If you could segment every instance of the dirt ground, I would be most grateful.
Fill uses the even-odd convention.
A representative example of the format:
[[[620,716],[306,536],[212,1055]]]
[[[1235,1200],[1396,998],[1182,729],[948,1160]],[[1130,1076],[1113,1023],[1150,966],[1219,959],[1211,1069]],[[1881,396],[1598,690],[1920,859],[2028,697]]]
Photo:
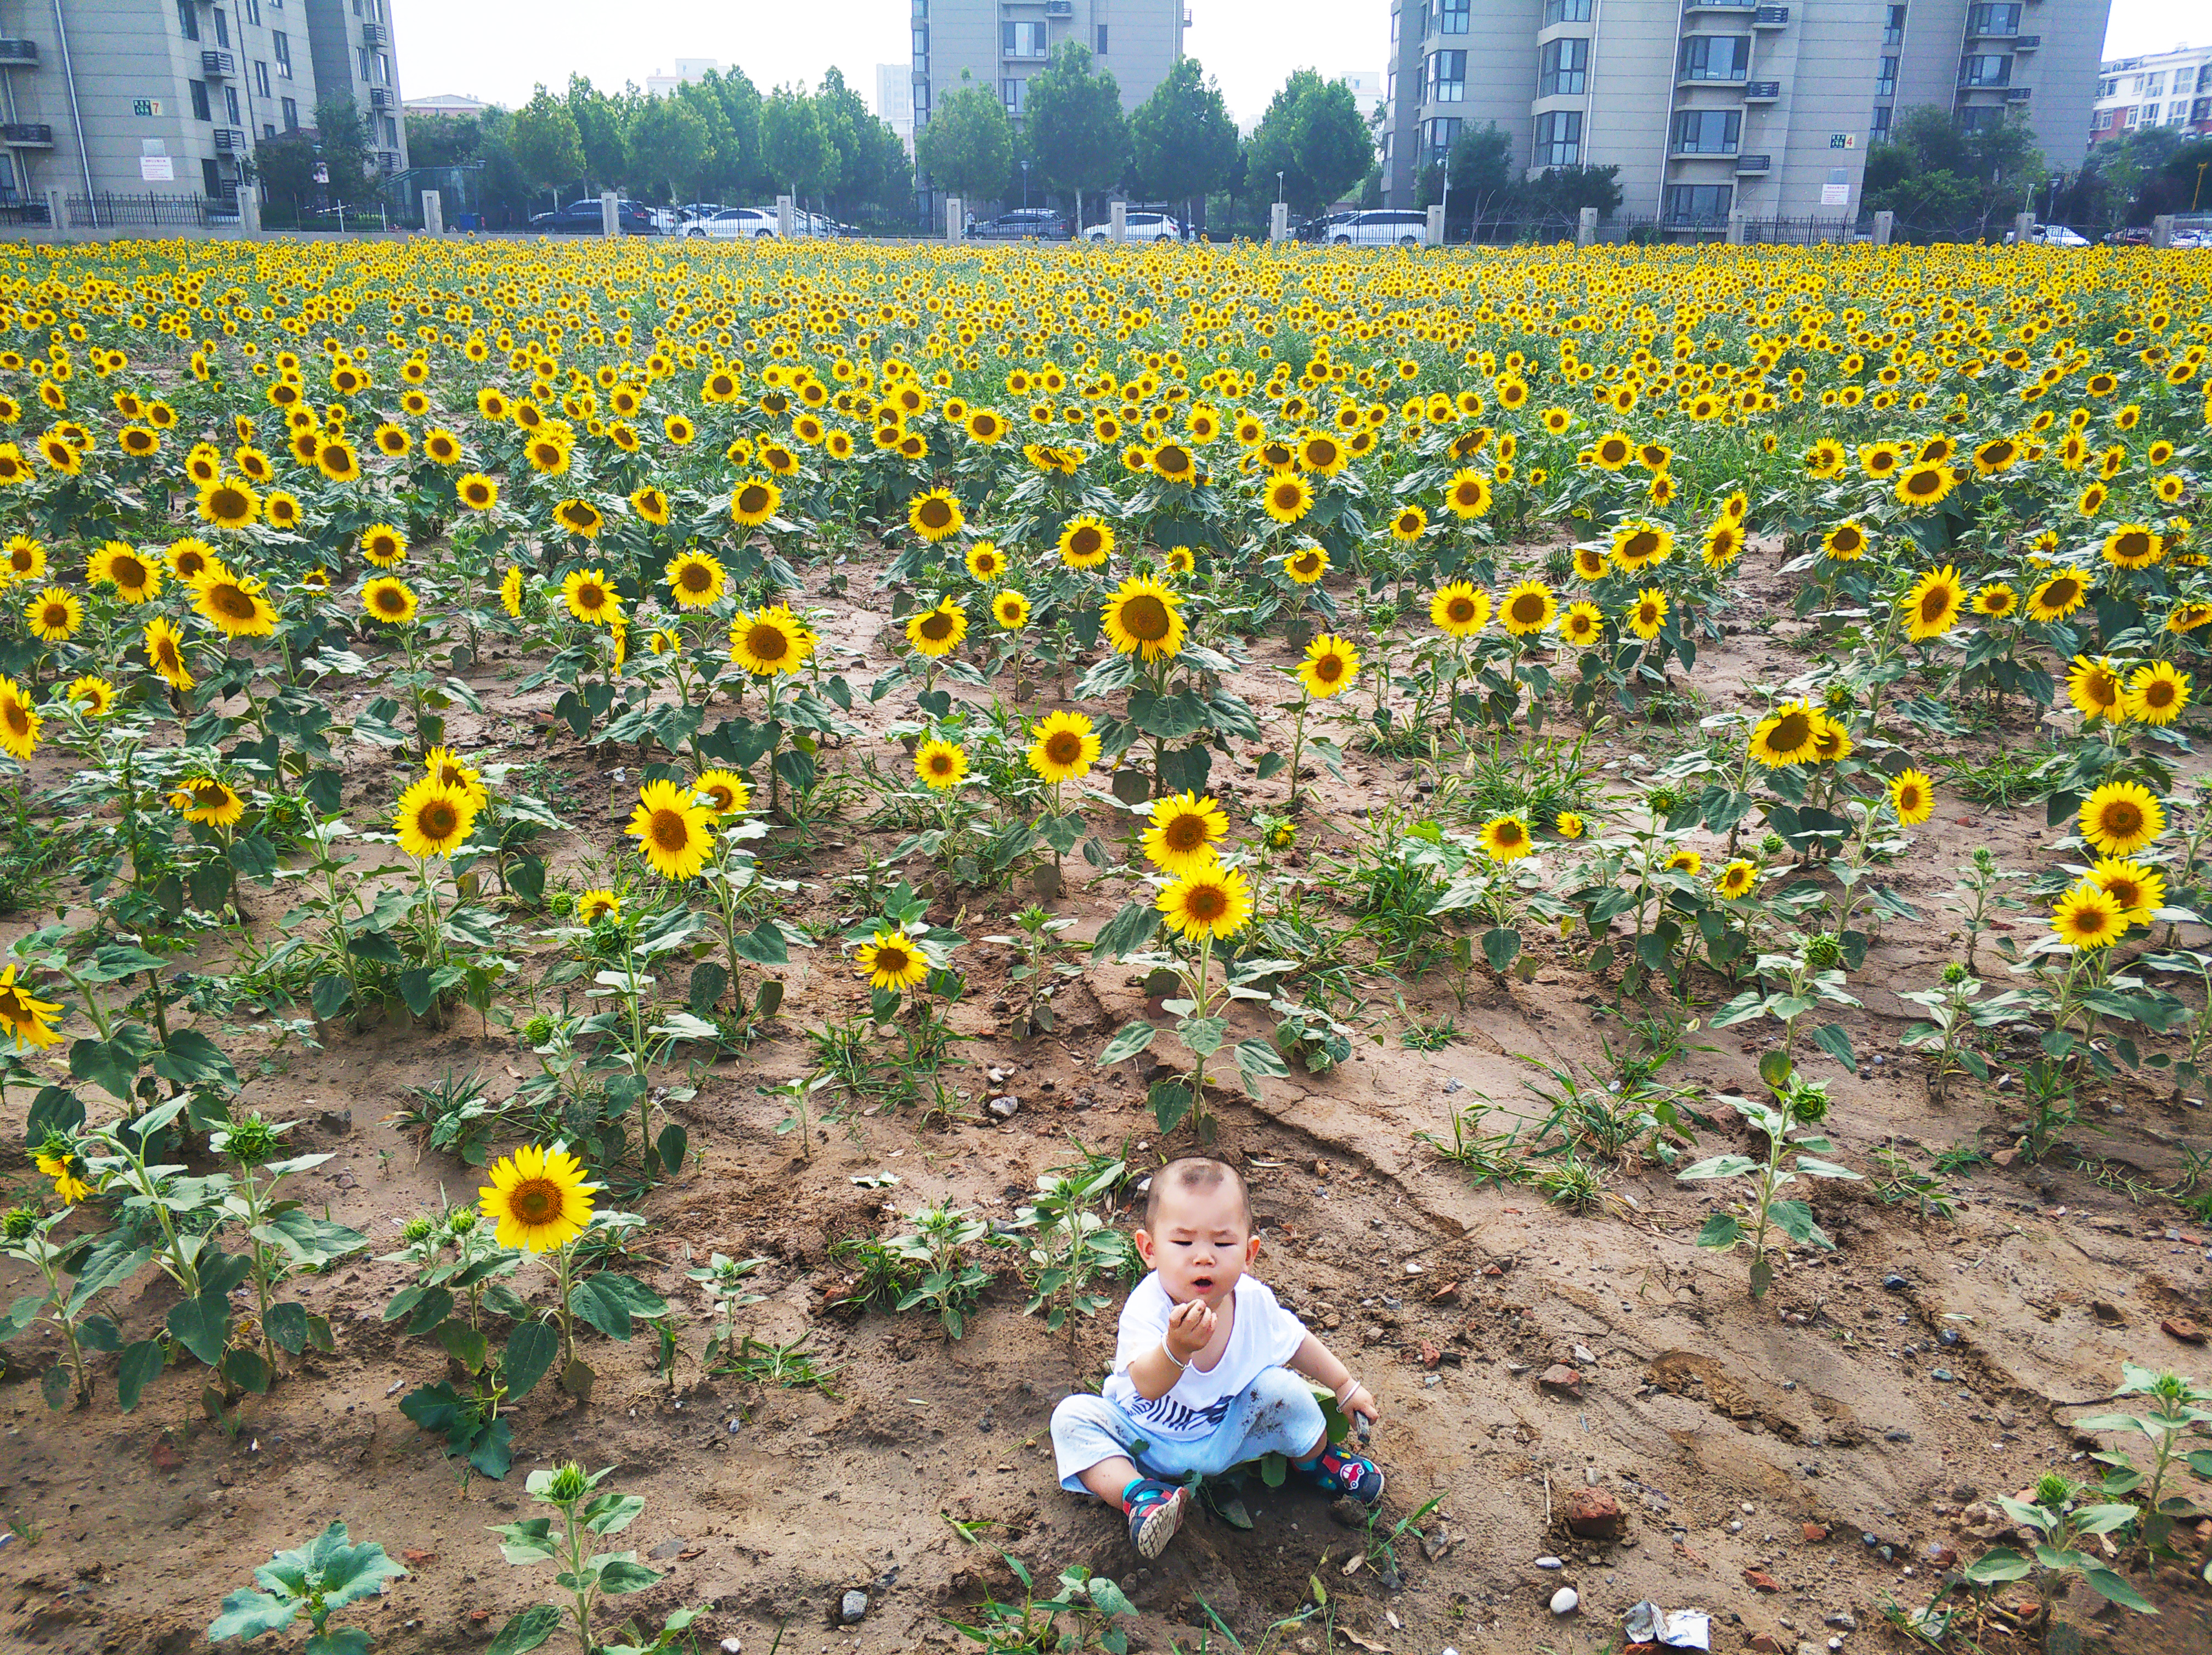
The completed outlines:
[[[1380,987],[1370,1037],[1336,1071],[1271,1082],[1258,1105],[1222,1094],[1220,1150],[1246,1171],[1265,1244],[1258,1271],[1378,1394],[1387,1525],[1438,1502],[1397,1545],[1397,1590],[1310,1490],[1259,1491],[1249,1533],[1200,1517],[1156,1564],[1139,1568],[1118,1516],[1057,1489],[1046,1425],[1057,1398],[1096,1384],[1113,1342],[1113,1314],[1053,1336],[1005,1279],[957,1343],[922,1317],[831,1317],[829,1243],[940,1196],[1002,1217],[1077,1141],[1158,1161],[1137,1062],[1098,1070],[1093,1054],[1145,1001],[1128,967],[1094,967],[1062,996],[1059,1032],[1022,1042],[1003,1032],[1005,951],[973,944],[955,1084],[978,1118],[945,1128],[877,1117],[820,1133],[803,1161],[761,1086],[802,1070],[801,1024],[859,1000],[834,951],[793,957],[781,1033],[714,1070],[678,1114],[706,1159],[649,1196],[640,1274],[707,1330],[686,1258],[767,1256],[740,1327],[778,1342],[811,1333],[838,1393],[741,1388],[681,1365],[672,1388],[653,1373],[650,1341],[590,1346],[601,1379],[587,1407],[544,1384],[519,1408],[514,1471],[468,1482],[397,1410],[400,1393],[443,1375],[442,1353],[380,1319],[404,1269],[355,1259],[307,1291],[337,1329],[336,1355],[308,1355],[226,1436],[173,1372],[125,1416],[107,1381],[88,1411],[50,1415],[33,1380],[52,1354],[35,1335],[16,1342],[0,1393],[0,1648],[118,1655],[198,1649],[221,1598],[270,1554],[342,1518],[410,1569],[357,1623],[390,1652],[477,1649],[550,1578],[506,1567],[485,1527],[527,1514],[526,1470],[575,1457],[647,1501],[627,1539],[668,1577],[630,1609],[708,1603],[702,1646],[866,1652],[959,1645],[945,1622],[1011,1586],[994,1549],[963,1540],[951,1517],[1019,1555],[1044,1580],[1079,1562],[1120,1579],[1144,1612],[1137,1647],[1228,1650],[1207,1609],[1251,1649],[1322,1580],[1334,1609],[1267,1648],[1589,1652],[1618,1647],[1622,1613],[1639,1599],[1711,1612],[1715,1650],[1894,1647],[1881,1607],[1924,1603],[1950,1546],[1971,1559],[1993,1533],[1984,1503],[2083,1454],[2063,1403],[2108,1395],[2125,1360],[2206,1374],[2206,1356],[2160,1332],[2161,1317],[2212,1319],[2212,1236],[2154,1193],[2212,1140],[2203,1104],[2132,1089],[2075,1141],[2097,1166],[1982,1165],[1953,1179],[1957,1220],[1923,1220],[1853,1183],[1814,1191],[1835,1253],[1788,1260],[1763,1304],[1746,1297],[1744,1263],[1692,1246],[1709,1197],[1654,1166],[1617,1176],[1604,1210],[1569,1215],[1527,1189],[1479,1189],[1423,1143],[1472,1092],[1533,1114],[1530,1061],[1602,1066],[1600,1038],[1622,1039],[1610,983],[1547,954],[1531,981],[1484,982],[1459,1009],[1445,973]],[[1987,843],[2011,867],[2048,864],[2042,807],[1977,809],[1949,787],[1894,880],[1924,922],[1888,924],[1853,985],[1867,1005],[1845,1019],[1863,1074],[1814,1063],[1834,1085],[1831,1135],[1855,1167],[1886,1141],[1921,1164],[1960,1141],[2002,1148],[2008,1098],[1967,1086],[1934,1103],[1896,991],[1928,985],[1955,951],[1945,899],[1957,865]],[[474,1169],[417,1149],[390,1118],[405,1086],[476,1068],[504,1096],[531,1059],[467,1013],[443,1031],[331,1028],[323,1050],[289,1053],[244,1086],[244,1105],[304,1120],[298,1147],[334,1153],[296,1192],[391,1250],[402,1218],[478,1183]],[[533,745],[518,659],[495,648],[474,673],[487,711],[456,719],[455,744],[485,762],[545,754],[574,777],[567,860],[612,852],[635,787],[567,735]],[[1300,843],[1310,867],[1357,840],[1370,812],[1421,806],[1411,764],[1352,751],[1343,782],[1320,777]],[[2171,1575],[2152,1585],[2163,1615],[2124,1626],[2069,1605],[2077,1624],[2117,1649],[2212,1648],[2212,1597]],[[1804,667],[1788,623],[1701,654],[1693,687],[1713,710]],[[1760,1025],[1697,1033],[1668,1080],[1755,1096]],[[855,577],[823,644],[857,684],[888,664],[885,624]],[[1085,873],[1057,905],[1089,937],[1132,887]],[[1625,1514],[1618,1540],[1582,1541],[1565,1526],[1570,1499],[1594,1488]],[[1459,1037],[1435,1053],[1402,1047],[1390,993],[1422,1016],[1456,1015]],[[1255,780],[1253,748],[1225,777],[1237,817],[1280,802],[1285,779]],[[147,1270],[119,1307],[129,1339],[161,1320],[167,1285]],[[1683,733],[1654,724],[1607,738],[1622,774]],[[1267,637],[1240,687],[1256,705],[1279,698],[1260,683],[1295,653]],[[1744,1145],[1751,1135],[1710,1099],[1699,1153]],[[869,848],[857,831],[799,876],[818,886]],[[966,930],[980,937],[1020,901],[969,892]],[[1579,1396],[1539,1385],[1555,1362],[1579,1371]],[[842,1593],[871,1598],[859,1626],[834,1625]],[[980,1109],[1002,1091],[1021,1100],[1005,1123]],[[1563,1584],[1581,1594],[1571,1616],[1547,1607]]]

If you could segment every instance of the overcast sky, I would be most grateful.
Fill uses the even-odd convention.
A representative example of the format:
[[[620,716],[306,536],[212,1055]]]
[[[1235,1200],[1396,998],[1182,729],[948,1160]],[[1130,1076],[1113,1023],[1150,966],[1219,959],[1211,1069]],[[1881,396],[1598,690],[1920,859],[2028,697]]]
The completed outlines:
[[[537,82],[561,87],[576,69],[611,88],[672,67],[678,58],[716,59],[740,66],[763,88],[794,80],[812,86],[833,64],[872,106],[877,64],[907,63],[911,0],[844,0],[842,4],[789,3],[787,0],[641,0],[611,6],[603,0],[392,0],[404,92],[410,98],[453,93],[510,105],[526,100]],[[1249,126],[1292,70],[1309,65],[1330,73],[1382,70],[1388,40],[1388,0],[1187,0],[1192,20],[1185,46],[1219,82],[1233,114]],[[2112,0],[2106,54],[2115,57],[2169,47],[2185,36],[2181,0]],[[2197,33],[2212,33],[2210,19]]]

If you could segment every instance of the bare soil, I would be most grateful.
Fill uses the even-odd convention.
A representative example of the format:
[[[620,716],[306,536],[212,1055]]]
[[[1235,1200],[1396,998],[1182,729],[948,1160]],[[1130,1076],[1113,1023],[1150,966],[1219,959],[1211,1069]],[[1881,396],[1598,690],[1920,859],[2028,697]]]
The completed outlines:
[[[1832,1615],[1856,1616],[1844,1647],[1892,1645],[1881,1607],[1925,1603],[1948,1546],[1972,1558],[1992,1534],[1981,1504],[2057,1466],[2084,1474],[2069,1404],[2112,1391],[2124,1360],[2204,1374],[2206,1357],[2160,1331],[2163,1317],[2212,1321],[2212,1234],[2154,1193],[2212,1142],[2202,1104],[2132,1087],[2104,1101],[2081,1154],[1960,1175],[1955,1223],[1884,1203],[1863,1183],[1813,1192],[1836,1252],[1787,1260],[1764,1303],[1747,1297],[1744,1264],[1693,1247],[1708,1199],[1656,1166],[1621,1171],[1604,1210],[1571,1215],[1526,1189],[1478,1189],[1422,1143],[1473,1091],[1527,1114],[1530,1061],[1603,1067],[1599,1039],[1622,1040],[1613,988],[1553,946],[1528,982],[1478,973],[1463,1009],[1447,971],[1378,986],[1424,1017],[1456,1016],[1458,1038],[1433,1054],[1405,1049],[1389,1014],[1341,1068],[1272,1083],[1259,1104],[1218,1094],[1221,1152],[1245,1170],[1265,1244],[1258,1271],[1376,1390],[1389,1524],[1435,1500],[1393,1590],[1317,1494],[1294,1487],[1255,1500],[1251,1532],[1200,1516],[1156,1565],[1139,1567],[1118,1515],[1056,1488],[1047,1422],[1058,1397],[1096,1384],[1112,1345],[1113,1313],[1055,1337],[1003,1279],[957,1343],[921,1317],[832,1317],[833,1238],[890,1227],[895,1210],[943,1197],[1002,1218],[1076,1141],[1160,1159],[1136,1063],[1101,1072],[1093,1055],[1146,1001],[1127,967],[1093,967],[1062,995],[1055,1034],[1009,1038],[1002,950],[972,945],[954,1083],[976,1118],[930,1129],[879,1116],[821,1132],[803,1159],[759,1087],[803,1069],[802,1028],[858,1007],[861,991],[831,950],[793,958],[779,1035],[718,1066],[678,1115],[705,1161],[647,1197],[639,1273],[707,1330],[685,1258],[767,1256],[741,1327],[777,1342],[811,1334],[838,1394],[745,1389],[681,1365],[672,1387],[653,1373],[650,1342],[590,1344],[600,1380],[587,1407],[544,1384],[520,1406],[508,1479],[468,1481],[398,1413],[398,1396],[445,1372],[433,1341],[401,1342],[380,1313],[405,1273],[356,1258],[307,1291],[337,1329],[337,1354],[306,1357],[227,1434],[204,1415],[186,1374],[157,1379],[135,1415],[118,1413],[111,1379],[86,1411],[50,1414],[34,1381],[53,1353],[35,1334],[12,1347],[0,1393],[0,1650],[181,1655],[256,1564],[341,1517],[411,1571],[357,1619],[387,1652],[477,1649],[550,1578],[506,1567],[485,1527],[528,1513],[527,1469],[579,1458],[647,1501],[629,1538],[667,1579],[626,1605],[653,1623],[678,1603],[710,1603],[702,1646],[884,1652],[961,1642],[946,1623],[1012,1584],[994,1549],[964,1542],[945,1518],[975,1524],[1048,1580],[1077,1562],[1119,1579],[1144,1612],[1138,1647],[1199,1649],[1213,1614],[1251,1648],[1322,1579],[1335,1615],[1282,1636],[1291,1648],[1585,1651],[1617,1647],[1621,1614],[1640,1598],[1712,1613],[1714,1649],[1827,1647]],[[335,1155],[297,1191],[390,1250],[401,1218],[479,1183],[476,1170],[419,1149],[391,1120],[404,1086],[476,1068],[504,1096],[530,1066],[510,1037],[465,1013],[443,1030],[330,1027],[323,1050],[274,1056],[229,1041],[247,1107],[304,1119],[299,1145]],[[1954,946],[1946,897],[1956,866],[1986,844],[2009,867],[2048,862],[2042,807],[1976,809],[1949,785],[1893,882],[1924,919],[1887,924],[1854,985],[1867,1006],[1845,1018],[1863,1073],[1815,1060],[1836,1092],[1831,1135],[1854,1165],[1888,1141],[1921,1163],[1961,1140],[2002,1148],[2017,1095],[1957,1085],[1940,1104],[1898,1036]],[[455,745],[486,760],[544,755],[572,776],[565,864],[614,855],[635,783],[607,776],[625,760],[542,732],[544,698],[512,693],[526,664],[495,647],[474,671],[486,713],[455,719]],[[1410,764],[1353,751],[1344,778],[1316,778],[1299,847],[1310,868],[1358,842],[1372,812],[1422,804]],[[2159,1621],[2067,1615],[2116,1649],[2212,1648],[2212,1596],[2172,1571],[2150,1583]],[[1701,653],[1692,687],[1715,709],[1802,669],[1786,624]],[[1667,1076],[1717,1096],[1759,1093],[1759,1025],[1702,1033]],[[888,664],[887,616],[838,598],[824,650],[859,685]],[[841,828],[797,866],[813,915],[833,910],[826,881],[893,841]],[[1135,887],[1081,870],[1059,907],[1089,937]],[[1000,891],[940,897],[931,916],[980,937],[1027,898]],[[1564,1525],[1571,1494],[1606,1490],[1626,1518],[1619,1540],[1579,1541]],[[1238,815],[1280,805],[1285,778],[1255,779],[1255,748],[1215,774]],[[167,1285],[145,1271],[118,1306],[130,1339],[160,1323]],[[1606,738],[1622,775],[1685,734],[1656,724]],[[1239,688],[1270,706],[1294,650],[1267,638]],[[1722,1104],[1699,1153],[1752,1141]],[[1579,1399],[1539,1388],[1553,1362],[1580,1370]],[[871,1594],[860,1626],[833,1625],[842,1591]],[[273,927],[277,902],[248,888],[253,923]],[[1960,749],[1982,754],[2026,739],[2022,726]],[[980,1106],[1001,1091],[1022,1101],[1003,1124]],[[1567,1620],[1546,1607],[1563,1583],[1582,1596]],[[383,762],[365,757],[348,788],[380,784]],[[1990,1648],[2027,1647],[1993,1622]]]

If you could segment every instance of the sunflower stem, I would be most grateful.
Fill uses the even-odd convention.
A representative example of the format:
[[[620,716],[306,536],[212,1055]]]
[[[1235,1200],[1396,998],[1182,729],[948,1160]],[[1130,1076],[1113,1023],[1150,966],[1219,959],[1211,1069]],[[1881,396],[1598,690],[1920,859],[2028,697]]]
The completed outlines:
[[[1304,725],[1311,698],[1309,693],[1302,697],[1296,711],[1293,744],[1290,761],[1290,793],[1285,806],[1286,812],[1295,812],[1299,797],[1299,772],[1303,743]]]

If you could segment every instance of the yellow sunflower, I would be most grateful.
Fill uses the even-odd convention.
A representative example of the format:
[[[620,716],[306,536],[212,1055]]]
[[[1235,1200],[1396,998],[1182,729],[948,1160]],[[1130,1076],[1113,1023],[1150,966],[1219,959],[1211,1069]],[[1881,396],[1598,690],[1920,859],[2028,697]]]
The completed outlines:
[[[196,509],[201,520],[219,528],[235,529],[247,526],[258,517],[262,505],[258,493],[242,479],[226,478],[210,482],[197,491]]]
[[[277,614],[264,596],[264,582],[238,575],[216,562],[192,582],[195,610],[231,638],[264,637],[274,633]]]
[[[979,581],[988,583],[996,580],[1005,574],[1008,566],[1006,556],[993,541],[980,541],[970,547],[964,560],[969,574]]]
[[[743,776],[727,769],[716,767],[702,770],[692,783],[694,794],[707,800],[718,818],[747,812],[750,804],[750,785]]]
[[[1437,589],[1429,610],[1432,624],[1451,638],[1464,638],[1480,631],[1487,623],[1492,610],[1490,595],[1466,581],[1450,582]]]
[[[67,698],[89,717],[102,717],[112,707],[118,694],[115,686],[105,678],[97,676],[87,675],[76,678],[69,684],[65,692]]]
[[[1611,556],[1623,570],[1632,574],[1670,557],[1673,545],[1671,532],[1662,526],[1644,520],[1636,520],[1621,525],[1612,536]]]
[[[2165,903],[2166,887],[2162,873],[2134,861],[2110,857],[2100,859],[2091,868],[2087,881],[2114,898],[2129,924],[2148,924]]]
[[[946,489],[933,489],[912,498],[907,512],[908,524],[915,533],[928,543],[937,543],[957,534],[964,525],[964,515],[958,498]]]
[[[1058,537],[1057,548],[1066,567],[1079,569],[1096,568],[1107,561],[1115,544],[1112,528],[1094,516],[1075,516],[1069,519]]]
[[[1218,859],[1219,843],[1228,836],[1228,818],[1212,798],[1188,791],[1153,803],[1151,823],[1141,837],[1145,854],[1154,865],[1172,876],[1191,872]]]
[[[1656,638],[1665,624],[1669,613],[1669,602],[1664,592],[1657,588],[1643,588],[1638,591],[1636,602],[1626,616],[1626,627],[1639,639],[1649,642]]]
[[[1411,543],[1418,540],[1427,527],[1426,512],[1418,504],[1408,504],[1400,508],[1391,519],[1389,532],[1391,538],[1402,543]]]
[[[1108,599],[1103,610],[1102,626],[1108,641],[1117,654],[1135,654],[1148,662],[1172,658],[1182,651],[1188,630],[1182,612],[1182,599],[1161,582],[1146,575],[1127,579]]]
[[[143,648],[150,666],[174,688],[182,691],[192,689],[197,682],[186,666],[184,636],[167,618],[158,616],[145,625],[143,635]]]
[[[594,1186],[586,1182],[583,1165],[557,1141],[550,1147],[524,1146],[493,1164],[490,1184],[479,1187],[480,1211],[495,1225],[495,1238],[497,1245],[538,1254],[563,1247],[584,1233],[592,1222]]]
[[[605,624],[623,619],[622,600],[602,569],[572,570],[563,580],[562,596],[569,613],[578,621],[591,624]]]
[[[1929,777],[1916,768],[1909,768],[1898,775],[1891,782],[1889,791],[1891,804],[1900,824],[1908,827],[1918,825],[1929,818],[1934,808],[1933,786]]]
[[[2115,529],[2106,539],[2100,551],[2106,562],[2122,569],[2138,569],[2152,566],[2162,559],[2166,550],[2164,538],[2142,524],[2125,524]]]
[[[1818,753],[1818,721],[1814,710],[1802,700],[1784,704],[1756,727],[1748,744],[1751,757],[1769,768],[1778,768],[1814,760]]]
[[[1488,821],[1480,831],[1479,841],[1485,853],[1493,860],[1502,862],[1517,861],[1529,854],[1534,842],[1527,824],[1516,815],[1501,815]]]
[[[1739,859],[1728,863],[1716,878],[1716,888],[1723,898],[1737,900],[1748,894],[1757,882],[1759,870],[1756,865],[1747,861]]]
[[[724,568],[712,554],[693,549],[678,554],[665,566],[664,575],[677,605],[690,611],[705,608],[722,597],[726,583]]]
[[[908,618],[905,629],[908,640],[916,653],[929,658],[944,657],[957,648],[964,638],[969,624],[963,610],[947,595],[931,609],[917,611]]]
[[[424,775],[404,791],[398,800],[395,815],[395,829],[403,851],[418,859],[448,855],[469,839],[478,806],[465,791],[448,786],[437,776]]]
[[[757,526],[767,522],[775,515],[781,506],[780,487],[770,478],[754,478],[743,480],[733,487],[730,502],[730,515],[738,525],[748,527]]]
[[[662,779],[643,784],[639,802],[624,831],[640,842],[640,850],[656,872],[670,880],[688,880],[704,867],[713,839],[714,812],[711,807],[696,802],[687,787]]]
[[[1965,590],[1955,567],[1948,566],[1923,574],[1900,600],[1900,609],[1909,638],[1916,643],[1942,636],[1954,628],[1965,606]]]
[[[110,586],[125,602],[134,605],[143,603],[160,593],[162,578],[157,564],[134,548],[119,541],[108,541],[94,551],[88,559],[87,577],[90,582]]]
[[[495,480],[482,473],[472,472],[463,475],[455,484],[457,499],[463,507],[475,511],[489,511],[496,505],[500,487]]]
[[[362,603],[364,612],[387,624],[403,624],[416,619],[418,602],[410,588],[398,577],[385,576],[369,581],[362,588]]]
[[[2002,582],[1994,582],[1984,586],[1976,592],[1972,606],[1976,613],[1993,618],[2006,618],[2014,614],[2019,609],[2020,602],[2017,593],[2010,585]]]
[[[1489,479],[1471,468],[1462,468],[1453,474],[1445,485],[1443,503],[1455,518],[1464,520],[1482,517],[1489,511],[1492,499],[1492,487]]]
[[[1898,475],[1894,490],[1897,498],[1908,507],[1923,507],[1938,503],[1949,495],[1954,485],[1954,473],[1947,465],[1937,463],[1916,464]]]
[[[1854,520],[1836,525],[1826,532],[1821,543],[1824,555],[1832,561],[1856,561],[1868,549],[1868,536],[1861,525]]]
[[[2063,941],[2078,949],[2094,952],[2112,946],[2127,928],[2127,918],[2117,898],[2094,884],[2086,883],[2073,887],[2060,898],[2051,917],[2051,929]]]
[[[29,761],[38,745],[43,721],[34,709],[29,694],[11,678],[0,674],[0,750],[24,764]]]
[[[1101,740],[1089,718],[1081,713],[1055,710],[1038,724],[1026,757],[1030,770],[1047,782],[1058,784],[1081,779],[1098,761],[1102,751]]]
[[[937,737],[920,744],[915,751],[914,761],[916,774],[932,790],[946,791],[957,788],[968,772],[968,760],[961,747]]]
[[[1510,635],[1517,637],[1531,636],[1548,627],[1555,617],[1557,605],[1550,588],[1543,581],[1532,580],[1522,582],[1508,591],[1499,603],[1498,612],[1501,623]]]
[[[2140,783],[2122,782],[2106,783],[2095,789],[2082,804],[2079,817],[2080,833],[2086,841],[2107,856],[2127,857],[2154,843],[2165,831],[2166,819],[2162,804]]]
[[[5,1028],[14,1038],[17,1050],[49,1048],[60,1043],[61,1037],[56,1027],[61,1004],[42,1001],[32,993],[27,982],[18,981],[18,967],[12,964],[0,969],[0,1028]],[[40,1171],[50,1177],[58,1176],[41,1165]]]
[[[1250,887],[1243,873],[1210,859],[1176,877],[1162,890],[1155,904],[1171,930],[1190,940],[1223,939],[1237,934],[1248,922],[1251,910]]]
[[[1357,651],[1349,641],[1333,634],[1324,634],[1313,640],[1307,648],[1305,659],[1296,670],[1296,675],[1308,696],[1316,699],[1327,699],[1351,687],[1361,664]]]
[[[2106,660],[2076,655],[2069,670],[2067,680],[2068,698],[2087,721],[2103,719],[2117,724],[2127,720],[2125,685],[2118,671]]]
[[[46,643],[60,643],[70,637],[82,623],[83,604],[74,593],[58,587],[49,587],[31,599],[25,611],[26,620],[33,635]]]
[[[612,891],[603,887],[584,891],[577,898],[575,914],[580,922],[588,928],[602,920],[618,922],[623,916],[620,897]]]
[[[873,934],[871,940],[854,950],[855,970],[874,988],[897,993],[925,981],[930,967],[920,946],[901,928]]]
[[[2191,678],[2166,660],[2157,660],[2138,668],[2130,677],[2123,707],[2127,717],[2148,724],[2162,727],[2173,721],[2191,700]]]
[[[222,781],[203,775],[192,777],[167,795],[167,802],[189,822],[220,827],[230,827],[243,818],[246,808],[245,800]]]
[[[2031,618],[2042,624],[2063,620],[2081,606],[2090,594],[2090,585],[2080,575],[2070,571],[2059,574],[2042,582],[2030,593],[2027,609]]]
[[[732,659],[747,672],[764,677],[796,672],[813,654],[818,643],[817,636],[786,605],[776,605],[750,613],[740,613],[732,620],[729,637]]]
[[[994,595],[991,606],[994,620],[1002,630],[1009,631],[1019,630],[1028,624],[1031,611],[1030,601],[1024,593],[1008,588]]]

